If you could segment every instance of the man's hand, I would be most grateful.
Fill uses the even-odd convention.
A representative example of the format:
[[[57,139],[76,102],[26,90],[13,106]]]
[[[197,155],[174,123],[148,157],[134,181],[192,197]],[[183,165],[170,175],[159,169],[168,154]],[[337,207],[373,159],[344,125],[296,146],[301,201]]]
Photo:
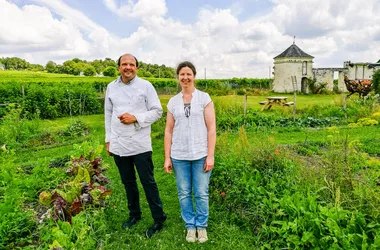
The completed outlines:
[[[106,142],[106,149],[108,156],[111,156],[111,153],[109,152],[110,142]]]
[[[124,113],[118,116],[118,117],[121,123],[126,124],[132,124],[137,121],[135,116],[128,113]]]

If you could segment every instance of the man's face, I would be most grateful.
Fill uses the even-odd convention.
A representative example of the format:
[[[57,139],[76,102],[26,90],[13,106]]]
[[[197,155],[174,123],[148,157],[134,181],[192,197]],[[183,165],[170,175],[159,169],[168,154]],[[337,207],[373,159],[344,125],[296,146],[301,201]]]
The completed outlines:
[[[120,60],[120,62],[119,71],[123,79],[129,81],[134,77],[135,77],[137,69],[138,69],[136,65],[136,61],[134,57],[130,55],[124,55]]]

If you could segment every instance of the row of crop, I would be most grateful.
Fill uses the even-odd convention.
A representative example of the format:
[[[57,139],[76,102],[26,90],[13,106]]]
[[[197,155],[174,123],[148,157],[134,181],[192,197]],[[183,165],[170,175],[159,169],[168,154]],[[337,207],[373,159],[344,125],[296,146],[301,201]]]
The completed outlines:
[[[360,152],[357,141],[350,142],[344,137],[340,137],[335,134],[316,155],[303,158],[304,162],[295,153],[292,148],[282,146],[277,144],[275,138],[269,137],[267,141],[256,141],[250,145],[244,130],[241,128],[235,147],[231,147],[231,141],[226,137],[219,138],[216,160],[218,167],[213,170],[213,177],[211,181],[212,199],[220,204],[220,208],[228,210],[232,220],[243,226],[249,227],[253,232],[253,243],[263,249],[365,249],[378,249],[380,245],[380,219],[378,215],[378,208],[380,201],[376,195],[379,190],[376,184],[380,175],[379,169],[380,163],[378,158],[369,156],[364,152]]]
[[[115,79],[115,77],[85,77],[77,76],[63,75],[40,73],[16,72],[0,72],[0,83],[11,84],[23,83],[24,84],[37,83],[41,84],[48,83],[59,83],[63,84],[68,83],[92,83],[97,86],[96,89],[101,90],[105,88],[107,84]],[[269,89],[272,81],[272,79],[243,78],[242,78],[234,78],[230,79],[196,79],[197,86],[201,88],[223,88],[227,86],[234,88],[252,88]],[[144,78],[149,81],[157,88],[177,87],[179,82],[175,79],[159,78]]]
[[[29,114],[38,114],[40,118],[47,119],[52,119],[65,116],[87,114],[97,114],[102,112],[101,103],[98,98],[98,94],[91,83],[84,83],[80,84],[70,83],[63,84],[45,83],[38,84],[31,84],[27,85],[17,84],[8,85],[4,84],[0,84],[0,103],[5,104],[14,104],[21,107],[24,113]],[[0,110],[0,116],[2,116],[9,111],[5,107]]]

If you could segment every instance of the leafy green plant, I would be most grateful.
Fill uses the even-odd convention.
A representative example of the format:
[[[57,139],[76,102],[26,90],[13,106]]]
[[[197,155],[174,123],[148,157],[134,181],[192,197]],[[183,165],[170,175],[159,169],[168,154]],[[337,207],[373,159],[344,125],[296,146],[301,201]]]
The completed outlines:
[[[73,217],[79,213],[87,206],[91,204],[98,205],[104,205],[105,203],[104,199],[111,194],[111,190],[106,190],[104,186],[110,183],[108,179],[102,174],[103,169],[101,167],[101,157],[93,158],[93,151],[86,158],[82,155],[78,158],[72,159],[66,172],[70,175],[75,177],[72,181],[59,185],[58,188],[52,191],[44,191],[39,195],[40,203],[48,206],[53,205],[52,216],[55,220],[61,220],[71,222]]]
[[[26,119],[22,113],[21,109],[17,108],[11,108],[8,114],[1,119],[0,130],[0,142],[3,146],[5,144],[9,148],[19,148],[26,144],[29,140],[42,133],[42,129],[40,125],[40,120],[37,118],[30,120]]]
[[[66,129],[59,133],[60,134],[64,136],[84,136],[88,135],[90,131],[89,126],[82,121],[78,120],[75,120],[74,122],[69,125]]]

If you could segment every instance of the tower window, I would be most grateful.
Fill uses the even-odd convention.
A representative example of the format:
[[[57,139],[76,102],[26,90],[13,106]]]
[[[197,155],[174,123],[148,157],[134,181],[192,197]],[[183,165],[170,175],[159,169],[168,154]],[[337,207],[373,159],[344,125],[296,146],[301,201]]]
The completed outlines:
[[[305,61],[303,61],[302,66],[302,75],[307,75],[307,62]]]

